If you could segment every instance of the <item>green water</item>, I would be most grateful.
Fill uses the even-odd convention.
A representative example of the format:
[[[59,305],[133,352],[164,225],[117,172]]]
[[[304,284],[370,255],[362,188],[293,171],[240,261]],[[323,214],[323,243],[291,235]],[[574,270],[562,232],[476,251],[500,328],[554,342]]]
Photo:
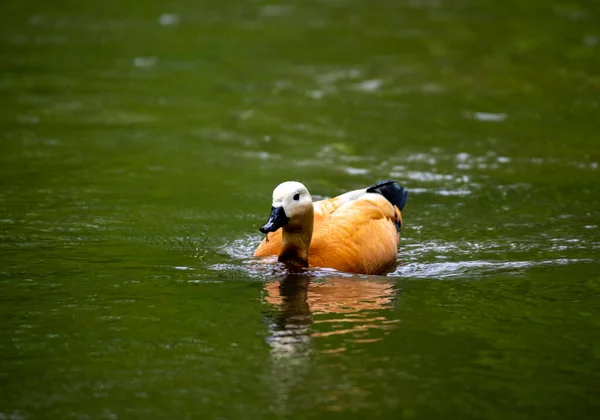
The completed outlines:
[[[594,1],[388,0],[237,1],[97,2],[8,0],[1,5],[0,36],[0,419],[190,418],[223,419],[303,418],[508,419],[598,418],[600,414],[600,148],[600,6]],[[254,262],[251,255],[261,238],[257,228],[268,218],[271,191],[280,181],[302,180],[316,196],[331,196],[387,178],[395,179],[410,190],[397,268],[386,277],[351,276],[318,270],[306,276],[286,275],[281,268]]]

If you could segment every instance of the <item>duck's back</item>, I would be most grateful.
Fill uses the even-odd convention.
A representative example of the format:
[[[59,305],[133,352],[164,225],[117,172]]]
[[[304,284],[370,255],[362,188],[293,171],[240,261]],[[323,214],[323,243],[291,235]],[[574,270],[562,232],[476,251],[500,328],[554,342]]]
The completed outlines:
[[[367,193],[340,206],[327,218],[320,224],[320,228],[314,230],[309,253],[309,265],[317,267],[330,267],[342,271],[369,274],[379,274],[389,267],[395,262],[400,238],[396,223],[400,223],[401,214],[394,206],[381,195],[373,193]]]
[[[389,267],[395,262],[398,248],[401,217],[400,209],[389,201],[380,191],[371,192],[376,185],[368,189],[356,190],[331,199],[314,202],[314,218],[313,235],[309,251],[309,267],[328,267],[342,271],[369,274],[379,274]],[[255,252],[254,256],[278,256],[281,250],[282,238],[281,228],[263,240]],[[405,195],[401,204],[402,207],[406,199]]]

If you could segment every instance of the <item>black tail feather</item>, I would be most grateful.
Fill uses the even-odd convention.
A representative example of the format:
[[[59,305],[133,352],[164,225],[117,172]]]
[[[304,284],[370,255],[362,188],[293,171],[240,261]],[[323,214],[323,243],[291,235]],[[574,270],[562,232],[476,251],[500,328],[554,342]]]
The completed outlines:
[[[402,211],[406,204],[408,197],[408,191],[403,187],[394,181],[390,180],[384,180],[377,183],[367,188],[367,192],[372,193],[377,193],[382,195],[391,203],[397,207]]]
[[[406,204],[408,197],[408,191],[393,180],[383,180],[367,188],[367,193],[376,193],[380,194],[401,211],[402,211]],[[398,233],[401,229],[401,221],[397,219],[395,223]]]

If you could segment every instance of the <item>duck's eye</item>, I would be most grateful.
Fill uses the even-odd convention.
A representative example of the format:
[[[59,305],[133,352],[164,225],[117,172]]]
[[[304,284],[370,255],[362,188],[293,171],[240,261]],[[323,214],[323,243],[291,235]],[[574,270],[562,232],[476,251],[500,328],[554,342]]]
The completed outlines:
[[[293,200],[298,201],[300,197],[299,193],[297,193],[293,196]]]

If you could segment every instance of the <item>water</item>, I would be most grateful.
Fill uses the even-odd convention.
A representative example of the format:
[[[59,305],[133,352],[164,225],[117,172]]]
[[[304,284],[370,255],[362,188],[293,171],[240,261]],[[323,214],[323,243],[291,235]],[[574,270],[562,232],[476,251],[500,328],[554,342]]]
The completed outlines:
[[[108,1],[95,3],[5,1],[0,19],[0,136],[0,418],[365,418],[595,418],[599,415],[600,365],[600,207],[598,63],[600,10],[594,2],[393,1],[213,2],[171,1],[146,4]],[[410,189],[397,268],[387,276],[356,276],[316,269],[304,276],[290,275],[279,267],[254,261],[251,256],[261,237],[257,230],[269,214],[271,189],[284,180],[301,180],[315,196],[332,196],[391,177]]]

